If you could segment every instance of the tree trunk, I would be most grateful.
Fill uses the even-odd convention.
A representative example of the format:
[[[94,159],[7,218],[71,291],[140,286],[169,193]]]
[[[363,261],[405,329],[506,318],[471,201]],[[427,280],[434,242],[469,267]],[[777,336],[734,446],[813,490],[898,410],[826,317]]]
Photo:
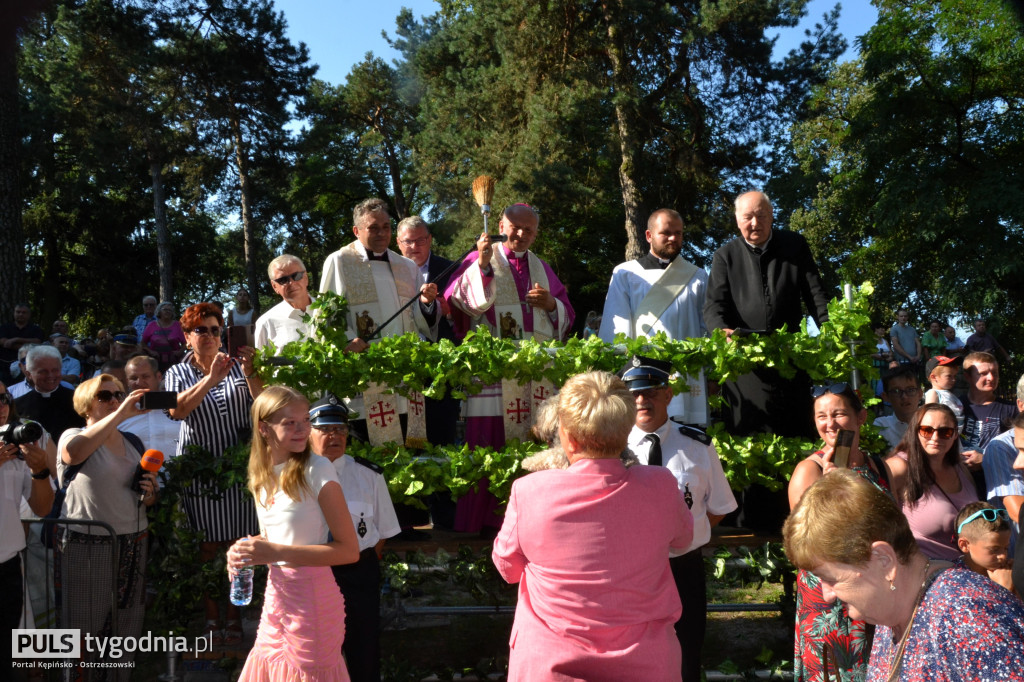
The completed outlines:
[[[19,157],[20,134],[19,127],[19,95],[17,69],[17,27],[14,22],[0,22],[0,103],[0,283],[0,321],[7,322],[13,318],[14,306],[24,299],[24,259],[25,249],[22,225],[22,201],[20,179],[21,167]]]
[[[150,167],[152,182],[154,213],[154,223],[157,241],[159,278],[159,293],[160,301],[173,301],[172,264],[172,256],[170,248],[170,239],[167,219],[165,193],[162,171],[162,163],[157,160],[157,155],[150,151]]]
[[[639,135],[633,110],[635,95],[631,77],[628,71],[628,60],[617,20],[610,7],[610,1],[602,4],[603,17],[607,28],[609,61],[612,69],[613,98],[620,149],[621,161],[618,171],[625,217],[625,228],[627,235],[625,260],[631,260],[641,256],[649,250],[645,235],[646,230],[641,208],[642,198],[634,176],[639,164]]]
[[[396,220],[399,221],[408,216],[408,202],[405,197],[402,177],[401,166],[393,146],[381,127],[377,131],[382,134],[383,140],[382,146],[384,151],[384,156],[389,170],[389,174],[391,178],[396,214]]]
[[[241,120],[236,116],[231,119],[231,125],[233,130],[241,198],[241,215],[243,227],[244,248],[247,288],[254,311],[254,319],[260,315],[257,272],[255,258],[256,235],[251,206],[251,183],[248,171],[248,159],[241,129]]]

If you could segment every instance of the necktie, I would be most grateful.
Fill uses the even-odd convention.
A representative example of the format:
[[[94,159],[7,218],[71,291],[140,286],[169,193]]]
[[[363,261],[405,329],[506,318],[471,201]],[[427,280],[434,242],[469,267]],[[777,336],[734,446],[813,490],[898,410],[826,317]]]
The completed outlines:
[[[657,466],[662,466],[662,452],[659,435],[652,433],[646,436],[644,440],[651,443],[648,455],[648,465]]]
[[[373,261],[379,261],[388,262],[388,258],[387,251],[378,256],[369,251],[367,253],[368,260]]]

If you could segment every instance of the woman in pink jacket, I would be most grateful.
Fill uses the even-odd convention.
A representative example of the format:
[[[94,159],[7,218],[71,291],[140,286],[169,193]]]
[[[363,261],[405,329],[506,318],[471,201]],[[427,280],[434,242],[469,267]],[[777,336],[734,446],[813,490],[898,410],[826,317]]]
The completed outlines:
[[[509,681],[582,680],[593,682],[633,679],[657,682],[680,679],[680,649],[672,626],[682,611],[668,563],[669,548],[686,549],[692,536],[693,520],[671,473],[660,467],[635,466],[627,469],[619,458],[635,419],[634,400],[621,380],[606,372],[592,372],[569,379],[559,394],[559,433],[570,467],[536,472],[514,482],[503,526],[494,545],[492,559],[506,581],[520,584],[518,603],[510,641]]]

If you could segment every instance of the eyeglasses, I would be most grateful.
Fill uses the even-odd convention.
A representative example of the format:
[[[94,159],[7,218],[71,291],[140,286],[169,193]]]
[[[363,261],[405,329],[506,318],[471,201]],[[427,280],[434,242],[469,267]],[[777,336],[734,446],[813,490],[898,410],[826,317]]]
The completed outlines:
[[[297,271],[297,272],[272,280],[272,282],[284,287],[291,282],[299,282],[305,275],[307,271]]]
[[[425,245],[429,241],[430,237],[422,237],[414,240],[410,239],[400,239],[399,243],[405,246],[418,246]]]
[[[122,391],[118,391],[112,392],[108,390],[101,390],[96,393],[95,397],[97,401],[105,403],[115,399],[119,402],[121,402],[125,399],[127,394]]]
[[[1008,521],[1009,517],[1008,512],[1004,509],[985,508],[974,513],[961,522],[957,529],[957,534],[960,534],[964,526],[980,516],[990,522],[995,522],[1001,517]]]
[[[921,392],[920,388],[916,387],[904,389],[890,389],[886,391],[887,395],[900,399],[904,397],[912,397],[920,394]]]
[[[317,425],[312,428],[319,432],[328,435],[347,435],[349,432],[349,427],[345,425]]]
[[[4,393],[0,394],[0,405],[5,405],[10,406],[14,404],[14,400],[10,394],[11,393]]]
[[[919,434],[927,440],[931,438],[933,434],[937,434],[939,439],[944,440],[948,440],[952,438],[956,435],[957,429],[956,427],[940,427],[936,428],[928,425],[921,425],[918,429]]]
[[[844,382],[839,382],[830,385],[814,386],[811,390],[811,395],[814,400],[828,393],[835,395],[839,395],[847,393],[850,388],[848,383]]]
[[[220,327],[216,326],[206,327],[208,326],[198,326],[190,330],[195,334],[199,336],[203,336],[208,334],[216,337],[220,335]]]

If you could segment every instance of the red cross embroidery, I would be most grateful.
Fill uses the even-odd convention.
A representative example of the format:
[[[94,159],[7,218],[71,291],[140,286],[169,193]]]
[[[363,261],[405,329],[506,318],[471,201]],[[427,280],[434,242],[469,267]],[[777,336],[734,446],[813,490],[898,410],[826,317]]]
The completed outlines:
[[[392,423],[395,412],[393,408],[388,411],[384,409],[385,405],[390,407],[390,403],[386,403],[383,401],[378,401],[375,405],[368,413],[368,417],[372,420],[379,420],[378,426],[382,428],[386,425]],[[377,413],[374,413],[373,409],[377,409]]]
[[[424,407],[424,402],[421,394],[413,393],[411,397],[407,400],[412,414],[418,416],[423,413]]]
[[[516,424],[522,423],[528,419],[531,411],[528,404],[524,406],[523,402],[520,398],[516,398],[514,402],[510,401],[509,404],[509,409],[506,410],[506,414],[510,416]]]
[[[538,405],[544,401],[551,393],[542,385],[538,385],[533,395],[534,400],[536,405]]]

